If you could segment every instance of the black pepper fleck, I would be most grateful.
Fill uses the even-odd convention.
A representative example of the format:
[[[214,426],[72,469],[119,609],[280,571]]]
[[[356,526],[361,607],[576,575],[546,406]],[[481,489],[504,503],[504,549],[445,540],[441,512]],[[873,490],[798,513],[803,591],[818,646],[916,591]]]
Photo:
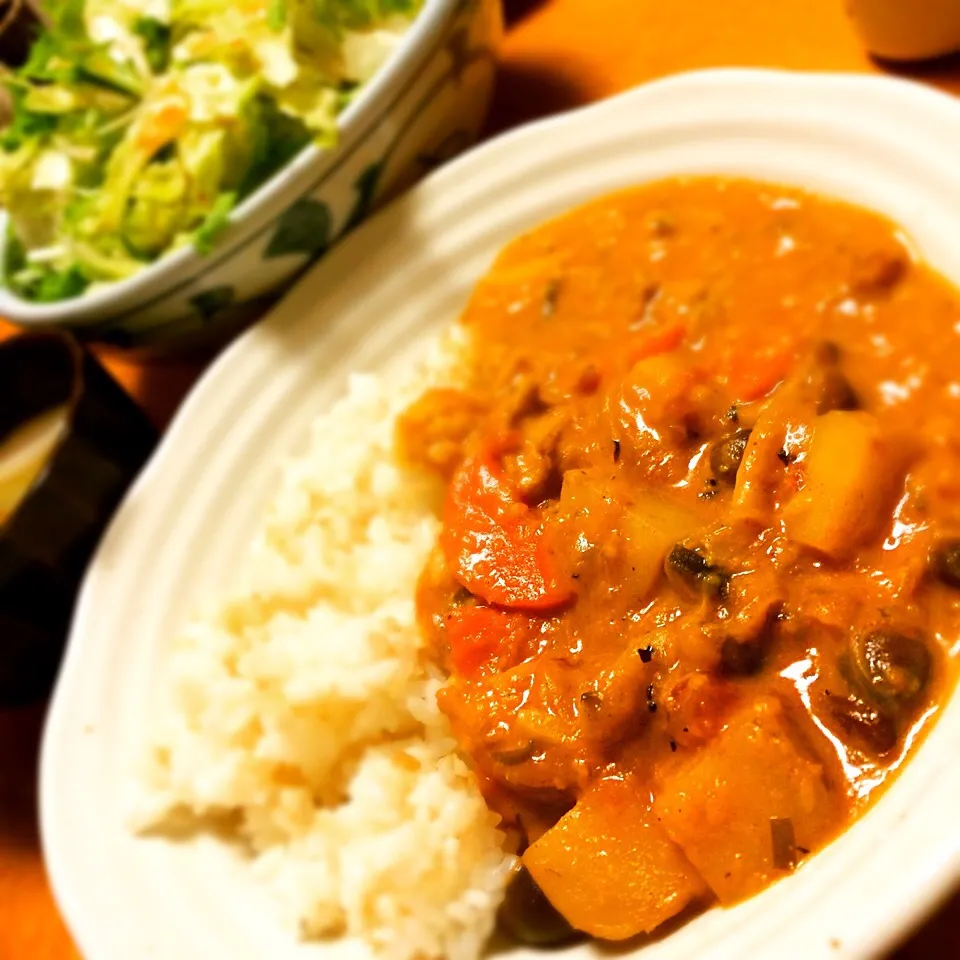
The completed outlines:
[[[784,465],[789,466],[793,461],[792,456],[782,447],[777,453],[777,457]]]
[[[620,458],[621,452],[621,442],[616,438],[613,442],[613,456],[614,462],[618,462]]]
[[[671,739],[670,742],[670,746],[671,752],[676,752],[677,748],[678,744],[677,746],[677,742]]]
[[[651,662],[653,655],[653,647],[649,645],[638,649],[637,652],[642,662],[647,663]],[[650,691],[648,690],[648,696]]]
[[[560,292],[560,279],[551,279],[547,284],[541,309],[542,316],[547,317],[553,316],[556,311],[557,300]]]

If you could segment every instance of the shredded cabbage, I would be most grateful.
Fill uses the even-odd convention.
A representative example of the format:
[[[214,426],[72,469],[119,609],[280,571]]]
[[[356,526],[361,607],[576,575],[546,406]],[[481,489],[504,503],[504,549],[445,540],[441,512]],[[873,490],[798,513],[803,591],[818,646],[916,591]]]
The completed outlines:
[[[5,79],[13,97],[13,120],[0,136],[0,200],[10,218],[5,281],[17,294],[35,301],[57,300],[81,294],[89,285],[127,277],[171,249],[190,242],[208,252],[228,222],[231,209],[309,143],[335,143],[337,115],[355,91],[381,67],[416,14],[423,0],[57,0],[47,4],[52,24],[34,43],[27,63]]]

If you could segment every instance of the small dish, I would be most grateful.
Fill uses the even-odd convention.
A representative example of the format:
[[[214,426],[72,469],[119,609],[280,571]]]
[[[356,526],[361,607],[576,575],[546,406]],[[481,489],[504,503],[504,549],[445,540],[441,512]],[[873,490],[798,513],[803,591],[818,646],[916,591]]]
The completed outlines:
[[[0,704],[25,702],[48,691],[57,669],[77,588],[87,561],[121,496],[156,444],[156,432],[143,413],[90,354],[66,335],[53,332],[21,335],[0,344],[0,477],[5,483],[4,511],[0,515]],[[16,441],[20,455],[14,470],[12,444]]]
[[[45,736],[41,774],[41,816],[44,847],[55,894],[83,953],[91,960],[199,955],[245,958],[344,956],[342,944],[299,943],[240,852],[208,836],[177,843],[132,834],[127,819],[130,782],[144,747],[168,644],[196,605],[231,582],[236,558],[255,529],[287,455],[303,443],[312,420],[342,394],[349,372],[402,366],[425,337],[455,317],[476,281],[504,243],[533,225],[601,193],[679,173],[728,173],[807,187],[879,210],[903,225],[935,268],[959,282],[960,177],[951,157],[960,147],[960,103],[918,86],[884,78],[711,70],[663,80],[594,106],[516,131],[449,165],[363,227],[320,264],[269,318],[244,335],[220,358],[185,404],[164,443],[115,518],[86,579]],[[871,956],[891,946],[960,880],[960,831],[955,808],[960,786],[960,698],[955,696],[906,769],[867,815],[798,872],[736,908],[708,911],[666,936],[634,947],[643,958],[718,960],[758,956],[791,958]],[[580,944],[563,956],[595,960],[605,952],[595,944]],[[512,956],[534,960],[541,954],[517,949]]]
[[[311,264],[337,239],[363,220],[373,208],[474,141],[489,105],[502,26],[499,0],[427,0],[397,51],[341,116],[338,146],[328,151],[312,145],[238,206],[210,256],[204,256],[191,247],[180,248],[126,279],[79,297],[50,304],[30,303],[0,287],[0,315],[27,328],[68,327],[83,337],[127,348],[148,349],[186,339],[220,340],[263,307],[271,294]],[[7,237],[5,217],[0,214],[0,236]],[[0,262],[5,258],[5,243],[0,240]]]

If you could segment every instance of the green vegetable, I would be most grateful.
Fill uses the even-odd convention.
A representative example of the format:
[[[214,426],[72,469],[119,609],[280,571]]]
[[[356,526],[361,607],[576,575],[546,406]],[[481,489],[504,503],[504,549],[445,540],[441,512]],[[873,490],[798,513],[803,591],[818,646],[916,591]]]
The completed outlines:
[[[168,67],[171,49],[171,31],[170,26],[151,16],[141,16],[134,21],[133,30],[136,35],[142,38],[144,46],[144,53],[151,70],[155,74],[163,73]]]
[[[46,4],[51,26],[34,42],[27,62],[6,79],[13,105],[12,121],[0,136],[0,202],[8,213],[11,236],[4,272],[6,284],[24,298],[44,302],[78,295],[90,286],[132,275],[147,263],[186,243],[207,254],[229,222],[231,211],[309,143],[335,143],[338,116],[419,10],[422,0],[265,0],[241,5],[229,0],[170,0],[168,21],[146,0],[52,0]],[[296,246],[316,253],[327,239],[315,225],[309,237],[296,236]],[[284,226],[284,244],[294,234]]]
[[[43,274],[38,283],[35,294],[35,299],[39,302],[51,302],[75,296],[83,292],[90,283],[78,265],[72,265],[65,271],[61,273],[50,271]]]
[[[202,253],[207,254],[211,251],[217,238],[228,225],[229,215],[237,201],[237,194],[233,191],[221,193],[203,222],[193,235],[196,248]]]
[[[29,141],[35,139],[39,140],[57,128],[57,116],[32,111],[25,105],[27,90],[14,87],[11,91],[13,102],[13,116],[10,124],[5,128],[0,136],[0,149],[7,153],[12,153]]]
[[[286,22],[286,0],[270,0],[267,15],[267,21],[270,29],[276,32],[281,32]]]

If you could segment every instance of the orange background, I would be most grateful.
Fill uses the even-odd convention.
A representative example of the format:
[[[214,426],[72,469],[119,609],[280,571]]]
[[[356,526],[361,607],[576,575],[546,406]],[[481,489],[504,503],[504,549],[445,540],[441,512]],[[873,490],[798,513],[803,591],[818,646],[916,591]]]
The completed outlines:
[[[715,66],[771,66],[802,70],[875,71],[881,68],[866,56],[845,16],[842,0],[512,0],[506,0],[509,28],[489,132],[497,132],[533,118],[595,100],[655,77],[682,70]],[[73,960],[78,956],[55,909],[45,878],[39,849],[35,813],[36,752],[43,712],[40,707],[0,713],[0,959],[9,960]],[[133,364],[111,356],[106,363],[160,425],[164,426],[202,368],[202,359]],[[894,955],[899,960],[960,956],[960,895]],[[960,58],[948,58],[915,70],[912,76],[960,94]]]

